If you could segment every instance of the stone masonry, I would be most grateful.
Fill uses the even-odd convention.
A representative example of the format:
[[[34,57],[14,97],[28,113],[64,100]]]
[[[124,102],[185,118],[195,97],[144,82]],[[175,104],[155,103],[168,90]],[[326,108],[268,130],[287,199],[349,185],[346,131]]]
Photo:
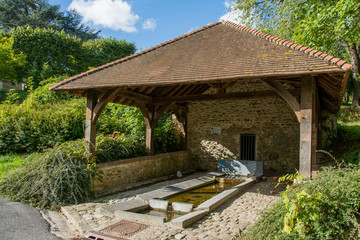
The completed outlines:
[[[291,172],[298,168],[299,154],[299,124],[294,113],[284,100],[279,97],[266,97],[261,98],[238,100],[226,100],[198,102],[189,104],[188,125],[188,136],[189,156],[192,162],[197,163],[200,168],[206,170],[212,170],[216,169],[217,163],[216,159],[239,159],[240,151],[240,134],[256,134],[256,160],[264,161],[264,166],[265,174]],[[264,90],[270,90],[268,86],[260,81],[242,81],[227,89],[228,92]],[[217,127],[221,129],[220,135],[211,134],[210,128]],[[215,93],[209,91],[206,93]]]
[[[103,174],[102,182],[96,181],[93,182],[93,190],[100,195],[107,191],[112,190],[110,189],[120,187],[123,185],[140,182],[151,179],[167,176],[176,175],[177,171],[185,172],[189,170],[188,155],[188,151],[180,151],[178,152],[168,153],[129,159],[117,161],[118,162],[104,163],[98,165]]]

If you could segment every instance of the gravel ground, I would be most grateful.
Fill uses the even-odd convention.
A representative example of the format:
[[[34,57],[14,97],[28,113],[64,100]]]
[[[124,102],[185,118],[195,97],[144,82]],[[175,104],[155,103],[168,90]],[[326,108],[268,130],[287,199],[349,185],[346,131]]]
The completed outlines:
[[[233,239],[250,226],[258,219],[259,215],[271,205],[280,199],[279,192],[285,189],[283,185],[275,189],[276,181],[269,180],[257,183],[247,189],[243,192],[229,200],[221,206],[190,227],[185,229],[179,229],[170,227],[166,225],[156,226],[150,226],[146,229],[136,234],[130,238],[139,240],[146,239],[202,239]],[[179,178],[174,180],[159,183],[146,187],[117,194],[96,200],[96,202],[72,206],[92,229],[99,230],[117,222],[121,219],[116,219],[112,216],[102,214],[100,208],[105,205],[117,203],[133,199],[136,199],[136,195],[150,191],[179,182]],[[183,181],[203,175],[201,172],[181,179]]]

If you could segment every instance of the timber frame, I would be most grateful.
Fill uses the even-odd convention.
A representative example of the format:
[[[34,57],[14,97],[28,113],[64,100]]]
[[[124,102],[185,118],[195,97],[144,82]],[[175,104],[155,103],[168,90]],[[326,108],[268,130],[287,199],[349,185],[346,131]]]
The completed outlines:
[[[182,135],[181,146],[182,150],[187,149],[187,127],[188,104],[192,102],[278,97],[286,102],[300,125],[300,141],[299,172],[307,178],[311,177],[312,168],[316,165],[316,153],[320,120],[319,115],[323,108],[335,114],[339,109],[347,81],[353,67],[342,60],[315,50],[286,41],[258,31],[242,27],[230,22],[215,23],[152,48],[67,79],[51,87],[53,91],[86,97],[87,101],[85,129],[85,138],[89,144],[90,153],[94,154],[96,139],[96,123],[102,111],[109,102],[138,107],[142,112],[146,125],[146,151],[150,154],[154,154],[154,130],[163,113],[175,114]],[[242,81],[261,82],[266,87],[250,91],[228,92],[228,88]],[[259,53],[252,53],[256,48],[245,47],[255,45]]]

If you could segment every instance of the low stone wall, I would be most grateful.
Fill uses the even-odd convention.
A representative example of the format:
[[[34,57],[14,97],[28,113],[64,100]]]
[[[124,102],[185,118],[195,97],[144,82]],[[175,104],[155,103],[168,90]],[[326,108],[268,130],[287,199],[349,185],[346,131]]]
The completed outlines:
[[[184,172],[190,170],[190,165],[188,161],[188,151],[180,151],[178,152],[168,153],[129,159],[108,163],[99,164],[100,170],[103,171],[103,177],[102,182],[96,181],[92,183],[93,190],[98,194],[101,194],[121,185],[140,182],[154,178],[156,178],[173,175],[178,171]]]

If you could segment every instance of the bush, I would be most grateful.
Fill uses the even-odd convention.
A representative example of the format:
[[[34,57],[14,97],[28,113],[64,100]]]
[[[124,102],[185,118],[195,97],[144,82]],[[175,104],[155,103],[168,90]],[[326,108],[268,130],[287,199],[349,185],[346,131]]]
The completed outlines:
[[[134,157],[138,157],[146,155],[145,146],[145,141],[142,137],[126,136],[117,132],[107,137],[101,135],[97,137],[96,152],[95,154],[97,163],[101,163],[117,161],[122,159],[126,159]]]
[[[83,137],[84,133],[83,126],[85,119],[85,101],[82,99],[74,99],[71,102],[53,105],[47,104],[37,108],[32,108],[28,107],[24,104],[20,105],[8,104],[4,104],[0,105],[0,154],[4,154],[14,152],[35,152],[41,149],[55,146],[56,143],[62,143],[69,140],[74,140]]]
[[[360,166],[350,164],[343,168],[327,168],[320,172],[318,176],[314,177],[312,181],[302,184],[295,188],[292,188],[284,194],[283,201],[276,204],[266,213],[261,218],[241,239],[344,239],[360,239],[360,228],[359,224],[360,214],[360,190],[359,186],[360,178]]]
[[[89,155],[86,149],[86,145],[84,140],[76,140],[78,141],[67,142],[43,153],[39,158],[24,164],[14,172],[0,180],[0,192],[12,200],[19,201],[42,208],[57,208],[61,205],[77,204],[86,200],[89,195],[90,176],[98,176],[95,165],[89,163]]]

